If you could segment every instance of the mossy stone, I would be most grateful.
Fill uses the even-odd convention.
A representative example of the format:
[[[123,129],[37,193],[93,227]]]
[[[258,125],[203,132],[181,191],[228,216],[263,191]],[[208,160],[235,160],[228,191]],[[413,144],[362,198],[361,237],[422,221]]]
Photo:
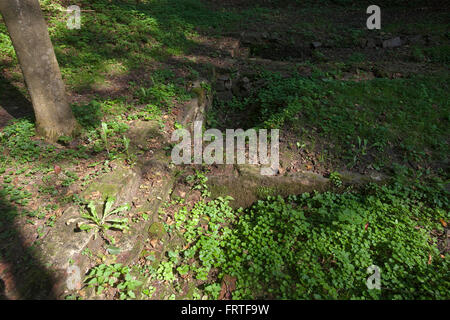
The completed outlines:
[[[154,222],[149,228],[148,232],[149,236],[151,239],[155,239],[162,240],[167,234],[164,228],[164,225],[160,222]]]

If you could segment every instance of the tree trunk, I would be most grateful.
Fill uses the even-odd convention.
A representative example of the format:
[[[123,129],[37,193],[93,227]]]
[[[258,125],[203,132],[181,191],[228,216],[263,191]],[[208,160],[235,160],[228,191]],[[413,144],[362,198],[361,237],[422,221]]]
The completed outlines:
[[[49,35],[47,27],[38,0],[0,0],[0,11],[6,24],[22,70],[27,87],[31,97],[36,119],[36,130],[38,134],[51,141],[55,141],[61,136],[71,136],[78,126],[67,100],[64,84]]]

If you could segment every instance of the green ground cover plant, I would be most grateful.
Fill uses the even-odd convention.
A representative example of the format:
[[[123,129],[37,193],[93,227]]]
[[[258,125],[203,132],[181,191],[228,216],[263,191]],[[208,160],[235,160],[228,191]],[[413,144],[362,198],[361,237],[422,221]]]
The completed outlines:
[[[448,194],[438,182],[433,189],[417,182],[409,186],[397,182],[390,186],[370,185],[360,192],[349,191],[339,194],[329,192],[292,196],[286,199],[279,197],[270,197],[265,201],[260,201],[240,215],[233,228],[218,240],[223,251],[218,254],[222,272],[237,277],[237,288],[232,296],[237,299],[271,298],[286,299],[448,299],[450,286],[449,275],[449,258],[440,254],[436,238],[432,236],[434,231],[444,231],[439,219],[449,220]],[[366,288],[367,269],[371,264],[381,267],[381,290]]]
[[[236,278],[236,288],[233,292],[233,299],[448,299],[450,286],[449,269],[450,261],[442,246],[445,229],[443,222],[449,219],[449,200],[444,181],[439,178],[397,166],[397,176],[387,185],[368,184],[359,189],[345,188],[339,192],[309,193],[283,198],[279,196],[268,196],[266,200],[260,200],[248,209],[233,210],[229,205],[230,197],[208,201],[204,198],[188,211],[184,205],[174,214],[174,228],[182,234],[188,248],[169,253],[169,259],[155,271],[161,278],[176,283],[176,273],[181,277],[191,273],[197,280],[206,281],[202,289],[212,299],[218,298],[221,278],[227,275]],[[381,269],[381,289],[368,289],[366,282],[369,276],[367,269],[374,264]],[[343,185],[338,173],[333,173],[335,184]]]
[[[130,268],[121,264],[114,264],[110,265],[102,264],[91,269],[85,279],[85,282],[88,286],[96,289],[97,294],[101,294],[106,288],[115,288],[118,292],[118,296],[120,300],[132,299],[136,298],[134,291],[138,286],[142,285],[141,281],[137,280],[132,276]]]
[[[293,133],[299,136],[313,132],[321,137],[324,144],[328,144],[335,158],[344,158],[350,168],[370,151],[375,151],[381,157],[393,150],[400,151],[406,161],[420,162],[428,157],[435,160],[445,160],[449,152],[449,147],[447,139],[450,110],[447,97],[448,85],[448,75],[436,76],[416,76],[405,79],[375,79],[370,81],[358,82],[335,80],[332,74],[316,70],[312,77],[307,78],[297,74],[287,77],[277,73],[262,72],[259,78],[267,84],[256,90],[251,98],[236,99],[226,106],[227,110],[222,112],[236,112],[236,108],[240,110],[254,110],[246,123],[240,125],[259,128],[277,128],[289,131],[299,130]],[[386,163],[385,159],[379,159]]]

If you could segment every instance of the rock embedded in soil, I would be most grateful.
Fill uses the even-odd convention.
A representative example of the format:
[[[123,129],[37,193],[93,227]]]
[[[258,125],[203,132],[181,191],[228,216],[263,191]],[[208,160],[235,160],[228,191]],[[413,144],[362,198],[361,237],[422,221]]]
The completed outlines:
[[[163,240],[164,237],[168,235],[167,234],[164,228],[164,227],[163,223],[159,222],[154,222],[149,228],[148,232],[150,240],[151,239]]]
[[[312,42],[311,44],[311,48],[314,49],[318,49],[316,48],[322,47],[322,43],[317,41],[316,42]]]
[[[244,165],[238,165],[240,176],[225,176],[219,175],[209,176],[208,184],[212,193],[212,197],[225,196],[229,195],[235,199],[230,204],[233,208],[244,207],[248,207],[258,200],[264,199],[269,195],[276,195],[287,196],[291,194],[300,194],[304,192],[321,191],[325,191],[329,184],[329,180],[317,174],[313,173],[292,174],[292,175],[265,176],[260,174],[260,169],[258,166]]]
[[[55,295],[59,296],[67,290],[66,281],[69,276],[66,271],[72,261],[80,270],[83,275],[87,271],[87,261],[81,257],[81,253],[93,239],[94,234],[93,230],[88,232],[77,230],[77,222],[82,221],[80,208],[74,205],[68,208],[58,220],[39,246],[40,252],[39,258],[42,262],[51,267],[54,272],[60,275],[54,286]],[[117,169],[104,175],[90,185],[85,191],[81,193],[81,198],[87,198],[94,193],[100,195],[93,200],[96,204],[98,213],[102,212],[104,200],[109,196],[116,199],[114,206],[130,203],[139,185],[139,173],[132,169],[127,167],[118,167]]]
[[[382,46],[384,48],[391,48],[400,47],[402,44],[402,39],[401,41],[400,37],[397,37],[393,38],[386,40],[383,41]]]

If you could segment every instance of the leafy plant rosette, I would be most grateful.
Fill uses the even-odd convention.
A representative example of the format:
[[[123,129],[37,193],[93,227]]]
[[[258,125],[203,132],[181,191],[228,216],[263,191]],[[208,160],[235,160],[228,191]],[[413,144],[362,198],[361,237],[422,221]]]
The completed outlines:
[[[106,236],[104,233],[106,230],[113,229],[122,231],[129,230],[128,222],[128,218],[123,218],[113,217],[114,215],[119,216],[124,212],[130,210],[131,208],[129,204],[125,204],[112,210],[112,207],[116,199],[112,197],[108,197],[105,204],[103,212],[100,216],[98,213],[95,204],[92,200],[87,205],[87,211],[80,216],[86,220],[78,223],[78,229],[85,231],[89,231],[95,228],[95,233],[94,237],[97,237],[98,232],[102,232]],[[110,239],[112,243],[115,240]]]

